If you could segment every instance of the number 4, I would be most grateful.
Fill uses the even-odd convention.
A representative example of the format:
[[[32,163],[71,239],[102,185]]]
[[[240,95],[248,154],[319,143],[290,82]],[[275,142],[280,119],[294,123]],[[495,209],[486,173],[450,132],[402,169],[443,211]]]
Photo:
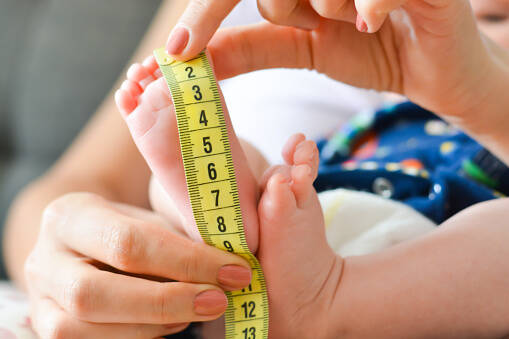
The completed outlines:
[[[201,110],[200,116],[199,119],[199,123],[205,125],[203,126],[208,126],[208,121],[206,115],[205,110]]]

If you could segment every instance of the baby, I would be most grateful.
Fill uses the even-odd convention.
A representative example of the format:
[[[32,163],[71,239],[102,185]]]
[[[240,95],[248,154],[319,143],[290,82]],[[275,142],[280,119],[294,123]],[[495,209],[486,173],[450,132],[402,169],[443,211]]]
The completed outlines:
[[[315,143],[298,134],[289,139],[282,152],[287,164],[270,168],[261,179],[262,194],[258,204],[258,182],[250,170],[239,142],[228,122],[232,148],[248,244],[253,251],[257,252],[265,273],[269,290],[287,292],[270,294],[271,322],[297,325],[302,317],[307,317],[313,324],[326,322],[320,309],[334,299],[342,270],[342,260],[328,247],[325,235],[324,220],[318,198],[312,184],[317,175],[318,165],[318,151]],[[128,77],[117,96],[117,101],[135,141],[161,185],[169,194],[175,205],[187,207],[182,222],[190,236],[198,238],[187,201],[188,197],[179,145],[175,115],[169,97],[169,91],[154,59],[151,55],[141,64],[133,65],[128,72]],[[166,201],[157,191],[152,193],[155,207]],[[288,312],[288,303],[280,300],[291,300],[296,313]],[[166,215],[177,215],[176,211],[170,212],[165,208]],[[279,339],[284,334],[276,335],[275,328],[270,331]],[[302,328],[295,326],[302,336]],[[257,210],[246,206],[258,206]],[[296,333],[288,337],[300,337]],[[313,307],[303,307],[306,305],[317,305]],[[311,293],[301,293],[308,289]],[[303,337],[312,336],[311,332]]]
[[[267,165],[258,153],[248,146],[245,153],[234,133],[223,101],[239,189],[247,238],[250,249],[257,253],[266,277],[270,302],[270,337],[275,338],[327,338],[332,333],[343,333],[347,338],[351,328],[364,328],[358,324],[364,322],[378,329],[381,336],[389,336],[395,323],[406,329],[406,337],[419,332],[421,337],[431,337],[438,332],[446,335],[449,324],[445,315],[437,322],[428,321],[437,313],[450,311],[434,309],[427,295],[449,301],[451,305],[456,305],[454,299],[468,296],[462,294],[460,282],[451,277],[449,287],[437,286],[432,277],[426,275],[427,269],[440,261],[440,243],[426,238],[385,251],[378,256],[345,259],[335,253],[326,242],[324,218],[313,182],[317,178],[319,153],[315,143],[298,134],[288,140],[282,152],[286,164],[272,167],[260,175]],[[200,239],[190,209],[178,139],[176,120],[166,84],[153,57],[149,57],[141,64],[135,64],[128,70],[128,77],[116,95],[117,104],[125,119],[134,140],[158,181],[162,190],[155,183],[152,188],[152,202],[155,209],[163,211],[166,216],[180,222],[190,237]],[[499,43],[509,47],[508,28],[509,2],[477,0],[472,3],[482,28]],[[459,337],[503,336],[508,334],[505,322],[495,329],[482,327],[482,323],[471,323],[467,332],[455,333]],[[403,282],[406,275],[420,275],[422,283],[407,287]],[[377,323],[377,315],[386,311],[391,323]],[[400,252],[408,253],[408,262],[393,262]],[[372,337],[368,329],[355,333],[356,337]],[[413,266],[413,257],[425,258],[418,267]],[[467,308],[457,319],[461,319],[474,310]],[[425,296],[415,304],[416,295]],[[454,268],[444,267],[443,275]],[[464,243],[464,250],[469,251],[469,244]],[[404,296],[393,300],[395,294]],[[471,231],[466,237],[475,237]],[[442,331],[430,327],[443,327]]]

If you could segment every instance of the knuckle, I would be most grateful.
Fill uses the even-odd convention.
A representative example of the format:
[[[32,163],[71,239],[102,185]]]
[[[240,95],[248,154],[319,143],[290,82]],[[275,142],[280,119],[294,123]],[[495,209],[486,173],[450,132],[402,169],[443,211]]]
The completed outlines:
[[[164,323],[175,322],[175,315],[171,307],[172,299],[170,293],[162,286],[154,293],[154,303],[153,301],[154,309],[154,316],[158,322]]]
[[[198,243],[191,242],[186,254],[183,258],[181,265],[182,270],[181,271],[182,276],[181,277],[182,281],[190,282],[195,280],[196,276],[196,272],[198,272],[200,263],[200,258],[202,258],[200,249],[198,247]]]
[[[129,224],[112,227],[108,230],[108,234],[104,240],[111,250],[110,257],[111,265],[119,269],[127,271],[136,269],[139,259],[143,256],[142,252],[143,248],[140,244],[138,233],[135,227]]]
[[[92,280],[88,277],[79,277],[71,282],[67,287],[64,292],[64,303],[68,312],[76,318],[81,319],[85,318],[89,315],[91,311],[92,297]]]
[[[312,4],[313,7],[316,12],[321,16],[327,18],[333,19],[338,17],[342,8],[342,6],[338,6],[338,2],[337,1],[325,0],[314,0]]]
[[[43,211],[41,220],[41,228],[46,229],[51,229],[65,223],[68,218],[67,216],[71,207],[74,206],[83,206],[88,205],[93,202],[97,202],[98,198],[95,194],[83,192],[76,193],[68,193],[54,200],[47,205]]]

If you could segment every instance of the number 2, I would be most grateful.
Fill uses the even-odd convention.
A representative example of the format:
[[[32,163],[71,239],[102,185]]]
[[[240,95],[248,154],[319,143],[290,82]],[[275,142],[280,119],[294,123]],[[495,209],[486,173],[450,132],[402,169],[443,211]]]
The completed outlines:
[[[193,68],[189,66],[185,68],[185,71],[188,72],[188,79],[194,78],[196,77],[193,73]]]

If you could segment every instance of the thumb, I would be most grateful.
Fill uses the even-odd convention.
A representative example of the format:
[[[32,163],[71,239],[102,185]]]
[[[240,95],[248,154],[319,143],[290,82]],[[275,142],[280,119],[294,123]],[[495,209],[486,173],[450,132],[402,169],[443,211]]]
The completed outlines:
[[[219,30],[210,42],[208,49],[213,60],[216,74],[219,80],[232,77],[241,74],[261,69],[276,68],[313,68],[312,52],[309,42],[309,36],[310,32],[291,27],[277,25],[266,22],[256,24],[229,28]]]
[[[357,10],[359,17],[363,19],[367,26],[367,32],[372,33],[377,32],[381,27],[385,21],[389,13],[398,8],[407,1],[405,0],[355,0],[355,6]]]
[[[241,0],[190,0],[184,12],[170,34],[166,45],[166,49],[169,54],[180,60],[186,60],[195,56],[203,50],[224,19],[237,4]]]

